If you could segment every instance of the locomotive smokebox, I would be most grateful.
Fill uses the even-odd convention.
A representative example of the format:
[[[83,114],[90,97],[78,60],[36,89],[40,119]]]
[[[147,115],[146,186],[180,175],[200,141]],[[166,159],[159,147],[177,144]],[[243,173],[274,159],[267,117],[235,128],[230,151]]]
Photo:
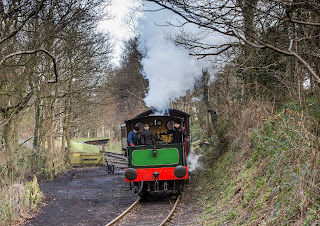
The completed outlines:
[[[186,173],[186,168],[184,166],[180,165],[176,167],[175,167],[174,171],[174,175],[179,178],[182,178],[186,175],[187,171]]]
[[[137,172],[136,170],[132,168],[128,168],[125,173],[125,177],[129,180],[133,180],[137,178]]]

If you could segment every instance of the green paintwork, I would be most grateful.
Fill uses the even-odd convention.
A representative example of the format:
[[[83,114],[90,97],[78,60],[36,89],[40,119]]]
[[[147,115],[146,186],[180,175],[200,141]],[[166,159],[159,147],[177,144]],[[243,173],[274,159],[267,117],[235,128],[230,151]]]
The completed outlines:
[[[132,153],[132,164],[135,166],[144,166],[165,165],[169,165],[178,164],[179,162],[179,150],[176,148],[163,148],[161,149],[156,149],[157,151],[157,156],[153,156],[153,149],[135,150]]]

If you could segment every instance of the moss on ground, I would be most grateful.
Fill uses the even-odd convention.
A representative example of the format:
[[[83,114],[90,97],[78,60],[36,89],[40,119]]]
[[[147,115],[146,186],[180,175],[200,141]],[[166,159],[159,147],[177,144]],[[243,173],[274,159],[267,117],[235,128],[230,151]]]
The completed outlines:
[[[121,141],[114,140],[110,140],[106,146],[106,151],[111,152],[117,153],[119,154],[123,154],[122,146],[121,145]]]

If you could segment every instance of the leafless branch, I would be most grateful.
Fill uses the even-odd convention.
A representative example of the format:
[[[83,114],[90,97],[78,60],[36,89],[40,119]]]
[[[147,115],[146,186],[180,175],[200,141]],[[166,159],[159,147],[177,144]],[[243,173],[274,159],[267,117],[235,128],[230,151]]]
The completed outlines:
[[[12,109],[14,109],[16,113],[22,110],[27,104],[31,98],[34,92],[32,91],[28,93],[23,99],[23,100],[15,105],[6,107],[7,108],[0,107],[0,112],[4,114],[5,114]],[[11,115],[13,115],[12,113]]]
[[[268,48],[279,53],[289,56],[294,56],[298,61],[304,65],[309,72],[315,79],[320,85],[320,78],[308,63],[299,55],[291,50],[293,41],[291,39],[290,44],[288,51],[283,50],[274,46],[260,41],[262,45],[256,45],[256,44],[251,42],[240,36],[239,36],[244,42],[256,48],[262,48],[260,49],[267,48]]]
[[[58,82],[58,78],[57,65],[55,57],[48,52],[47,50],[43,49],[37,49],[33,50],[29,50],[23,51],[12,53],[6,56],[0,61],[0,65],[1,65],[8,59],[16,56],[23,55],[27,55],[36,54],[38,52],[42,52],[49,56],[52,60],[53,64],[53,68],[55,76],[55,80],[54,81],[50,81],[47,83],[54,83]]]
[[[200,56],[199,59],[200,59],[204,58],[208,56],[216,56],[221,54],[232,47],[232,45],[229,45],[217,52],[211,53],[198,53],[192,54],[192,53],[188,55],[195,56]]]
[[[32,12],[23,20],[19,26],[8,35],[5,37],[1,39],[0,40],[0,44],[4,43],[7,40],[11,38],[17,34],[24,26],[28,21],[28,20],[34,16],[42,9],[44,5],[44,1],[38,1],[40,4],[37,9],[36,9]],[[14,10],[16,10],[21,7],[23,6],[21,5],[16,9]],[[11,12],[10,13],[11,15]]]

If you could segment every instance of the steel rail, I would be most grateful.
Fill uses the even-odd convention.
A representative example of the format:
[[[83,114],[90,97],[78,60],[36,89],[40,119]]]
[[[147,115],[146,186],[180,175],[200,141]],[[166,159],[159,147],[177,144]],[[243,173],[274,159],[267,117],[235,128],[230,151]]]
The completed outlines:
[[[166,218],[160,225],[160,226],[164,226],[164,225],[170,218],[174,212],[176,208],[181,196],[179,195],[171,211]]]
[[[139,203],[139,202],[141,198],[138,198],[132,205],[117,217],[106,225],[106,226],[110,226],[117,222],[119,220],[125,215],[138,203]]]

